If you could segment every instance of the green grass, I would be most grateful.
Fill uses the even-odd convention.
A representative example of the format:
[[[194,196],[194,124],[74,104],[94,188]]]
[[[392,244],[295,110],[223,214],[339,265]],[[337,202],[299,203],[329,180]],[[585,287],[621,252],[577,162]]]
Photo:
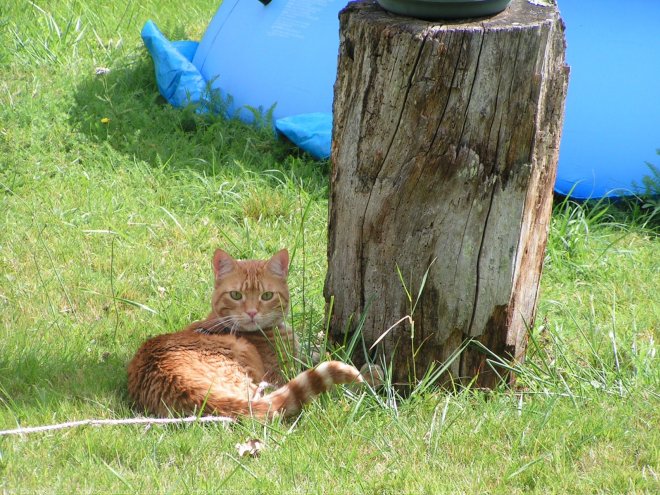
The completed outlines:
[[[142,23],[151,17],[170,38],[199,38],[217,6],[217,1],[194,0],[182,8],[175,2],[94,2],[75,0],[36,3],[11,0],[0,7],[0,429],[92,418],[131,418],[126,392],[125,365],[145,337],[179,328],[206,313],[211,285],[211,255],[216,246],[242,257],[263,257],[286,245],[292,251],[292,324],[307,341],[325,328],[322,289],[326,266],[328,167],[273,139],[270,131],[172,109],[158,96],[150,61],[138,38]],[[18,437],[0,437],[0,492],[165,493],[656,493],[660,488],[660,369],[656,355],[660,314],[660,254],[657,219],[636,203],[581,205],[566,201],[554,207],[537,321],[526,364],[517,367],[520,388],[485,393],[467,389],[451,393],[430,389],[395,403],[382,397],[338,391],[313,403],[298,420],[263,425],[249,420],[226,429],[220,425],[91,427]],[[238,458],[234,444],[258,437],[267,445],[260,458]],[[95,76],[96,67],[109,67],[109,75]]]

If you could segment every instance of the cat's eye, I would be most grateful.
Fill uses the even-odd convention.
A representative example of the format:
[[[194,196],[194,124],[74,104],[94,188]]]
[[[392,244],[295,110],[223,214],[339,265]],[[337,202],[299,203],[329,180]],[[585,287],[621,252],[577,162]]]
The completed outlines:
[[[230,296],[233,300],[237,300],[237,301],[242,299],[242,293],[238,291],[232,291],[228,294],[230,294]]]
[[[274,294],[273,295],[273,292],[266,291],[268,292],[263,292],[261,295],[261,299],[264,301],[268,301],[272,299]]]

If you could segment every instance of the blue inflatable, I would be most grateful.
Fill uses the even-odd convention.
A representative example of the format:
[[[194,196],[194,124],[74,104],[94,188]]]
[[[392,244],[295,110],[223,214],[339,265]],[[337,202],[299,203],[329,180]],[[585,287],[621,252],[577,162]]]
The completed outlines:
[[[660,1],[653,0],[559,0],[559,7],[566,24],[567,50],[567,61],[571,68],[557,179],[555,189],[558,193],[581,199],[631,195],[639,191],[644,176],[651,175],[646,162],[658,164],[656,151],[660,146]]]
[[[142,33],[146,45],[154,59],[159,90],[173,105],[182,106],[190,102],[201,102],[201,110],[206,112],[210,87],[225,101],[228,114],[252,121],[256,110],[264,113],[272,109],[276,129],[317,158],[328,158],[331,146],[333,85],[336,75],[339,38],[338,14],[348,0],[273,0],[265,5],[259,0],[224,0],[198,46],[179,42],[171,43],[148,21]],[[557,180],[555,191],[578,199],[623,196],[637,192],[644,176],[651,174],[646,162],[657,164],[656,150],[660,143],[660,0],[559,0],[559,6],[566,23],[567,57],[571,70]]]
[[[264,111],[275,105],[273,115],[275,119],[301,114],[332,111],[333,87],[336,76],[339,39],[338,13],[346,4],[348,0],[273,0],[265,6],[259,0],[223,0],[222,5],[209,25],[192,62],[200,71],[203,77],[224,94],[231,97],[231,111],[237,111],[242,119],[250,120],[252,113],[244,107],[261,107]]]

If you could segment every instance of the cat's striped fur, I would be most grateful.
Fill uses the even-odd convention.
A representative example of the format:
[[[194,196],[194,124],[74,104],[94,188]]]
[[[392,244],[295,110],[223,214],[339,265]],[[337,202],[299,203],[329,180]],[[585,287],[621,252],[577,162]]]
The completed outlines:
[[[293,359],[297,351],[295,335],[283,322],[289,303],[289,294],[286,282],[288,271],[288,253],[283,249],[267,261],[235,260],[219,249],[214,256],[215,288],[212,299],[212,310],[205,320],[196,322],[179,332],[157,336],[144,342],[128,366],[128,390],[136,405],[154,415],[191,414],[202,412],[234,417],[241,416],[269,417],[278,414],[290,415],[297,413],[306,402],[337,384],[363,381],[359,371],[352,366],[336,361],[322,363],[314,369],[304,371],[287,383],[282,373],[282,359]],[[263,382],[280,388],[263,396]]]

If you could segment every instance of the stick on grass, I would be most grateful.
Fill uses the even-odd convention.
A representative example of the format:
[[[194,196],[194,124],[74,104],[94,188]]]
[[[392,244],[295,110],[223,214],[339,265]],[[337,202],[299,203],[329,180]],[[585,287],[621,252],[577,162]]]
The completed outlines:
[[[193,416],[181,418],[137,418],[115,419],[91,419],[67,422],[58,424],[38,426],[36,427],[21,427],[14,429],[0,431],[0,436],[13,435],[19,435],[71,428],[83,426],[104,426],[125,425],[144,424],[148,425],[157,424],[168,424],[201,423],[214,423],[219,422],[228,424],[234,421],[231,418],[218,416],[205,416],[201,417]]]

